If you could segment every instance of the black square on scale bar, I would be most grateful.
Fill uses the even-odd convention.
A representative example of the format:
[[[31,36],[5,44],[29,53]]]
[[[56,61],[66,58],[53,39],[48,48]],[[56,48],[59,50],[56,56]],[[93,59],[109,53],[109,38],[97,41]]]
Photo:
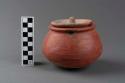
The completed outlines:
[[[33,56],[28,56],[28,60],[33,60]]]
[[[23,27],[28,27],[28,24],[27,23],[23,23]]]
[[[27,32],[23,32],[23,37],[27,37],[28,35],[28,33]]]
[[[34,30],[32,28],[28,28],[28,32],[32,32]]]
[[[28,64],[28,60],[23,60],[23,64]]]
[[[28,18],[28,22],[31,23],[33,22],[33,19],[32,18]]]
[[[28,41],[33,41],[33,38],[32,37],[28,37]]]
[[[33,46],[28,46],[28,51],[32,51],[33,50]]]
[[[23,51],[23,55],[28,55],[28,51]]]
[[[23,46],[28,46],[28,42],[23,42]]]

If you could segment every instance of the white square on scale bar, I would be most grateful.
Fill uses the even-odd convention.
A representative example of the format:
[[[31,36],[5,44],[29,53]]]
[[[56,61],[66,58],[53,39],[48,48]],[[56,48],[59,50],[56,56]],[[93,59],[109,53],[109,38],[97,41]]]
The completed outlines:
[[[28,42],[28,46],[32,46],[34,44],[32,42]]]
[[[24,16],[22,21],[24,22],[28,22],[28,19],[25,17]]]
[[[32,37],[33,35],[32,31],[31,33],[30,31],[28,34],[28,37]]]
[[[32,55],[32,51],[28,51],[28,55]]]
[[[23,28],[23,32],[27,32],[28,31],[27,28]]]
[[[28,64],[33,64],[33,60],[28,60]]]
[[[23,37],[23,41],[28,41],[28,38],[27,37]]]
[[[33,24],[32,23],[28,23],[28,27],[33,27]]]
[[[28,56],[23,56],[23,60],[28,60]]]
[[[24,46],[23,49],[24,51],[28,51],[28,47],[26,46]]]

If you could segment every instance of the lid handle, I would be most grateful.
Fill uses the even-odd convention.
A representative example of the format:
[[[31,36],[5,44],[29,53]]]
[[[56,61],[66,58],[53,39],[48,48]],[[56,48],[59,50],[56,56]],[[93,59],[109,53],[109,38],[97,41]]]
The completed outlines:
[[[69,22],[71,23],[75,23],[75,18],[73,17],[69,17]]]

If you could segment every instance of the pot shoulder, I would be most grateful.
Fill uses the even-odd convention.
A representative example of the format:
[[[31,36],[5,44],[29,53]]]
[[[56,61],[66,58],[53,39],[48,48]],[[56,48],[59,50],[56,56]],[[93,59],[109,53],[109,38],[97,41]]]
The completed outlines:
[[[58,32],[52,31],[50,30],[44,40],[43,47],[44,52],[49,53],[54,53],[61,54],[61,52],[68,54],[71,54],[72,51],[72,54],[79,53],[86,53],[86,54],[91,52],[100,51],[102,50],[102,46],[98,33],[94,30],[89,31],[85,32],[78,32],[71,34],[66,33],[62,32]]]

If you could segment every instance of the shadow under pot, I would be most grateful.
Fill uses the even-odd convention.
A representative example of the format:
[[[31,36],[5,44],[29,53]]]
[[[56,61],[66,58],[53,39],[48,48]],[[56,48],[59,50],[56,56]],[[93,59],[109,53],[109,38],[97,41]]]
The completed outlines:
[[[97,60],[97,58],[101,55],[102,51],[102,44],[98,34],[95,29],[95,24],[92,20],[88,19],[76,19],[72,17],[68,18],[70,19],[66,19],[56,20],[51,22],[49,28],[49,30],[45,38],[44,39],[42,46],[42,50],[44,54],[50,62],[51,62],[60,67],[67,68],[82,68],[88,66]]]

